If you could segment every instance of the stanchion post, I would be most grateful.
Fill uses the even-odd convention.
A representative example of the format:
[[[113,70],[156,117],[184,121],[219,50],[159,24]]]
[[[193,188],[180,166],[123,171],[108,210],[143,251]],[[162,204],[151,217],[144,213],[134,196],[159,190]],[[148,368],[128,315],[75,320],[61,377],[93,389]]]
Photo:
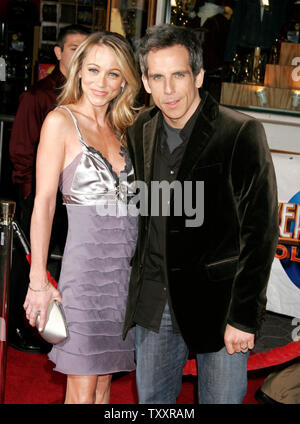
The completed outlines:
[[[13,232],[12,225],[12,221],[15,213],[16,203],[10,200],[0,200],[0,404],[4,403],[6,372],[7,350],[7,337],[8,315],[8,295],[10,275],[12,251]]]

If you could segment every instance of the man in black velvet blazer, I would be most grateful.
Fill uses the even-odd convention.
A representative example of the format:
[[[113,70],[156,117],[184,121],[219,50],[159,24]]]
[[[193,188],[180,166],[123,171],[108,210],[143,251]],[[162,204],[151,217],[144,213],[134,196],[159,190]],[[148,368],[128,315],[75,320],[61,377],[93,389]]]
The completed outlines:
[[[145,182],[148,190],[143,202],[149,206],[139,217],[139,235],[136,251],[132,261],[132,270],[125,323],[124,337],[131,326],[136,326],[137,383],[139,403],[175,403],[181,387],[182,371],[189,353],[197,353],[199,403],[242,403],[247,387],[247,361],[249,352],[254,346],[254,339],[261,322],[266,302],[266,288],[278,238],[277,190],[273,165],[262,125],[256,120],[245,115],[218,105],[210,95],[200,90],[203,80],[202,50],[194,33],[183,27],[160,25],[149,29],[142,41],[139,54],[144,86],[147,92],[152,94],[155,106],[141,112],[135,123],[128,131],[128,148],[132,158],[138,182]],[[169,198],[160,192],[160,197],[153,189],[157,183],[170,185]]]

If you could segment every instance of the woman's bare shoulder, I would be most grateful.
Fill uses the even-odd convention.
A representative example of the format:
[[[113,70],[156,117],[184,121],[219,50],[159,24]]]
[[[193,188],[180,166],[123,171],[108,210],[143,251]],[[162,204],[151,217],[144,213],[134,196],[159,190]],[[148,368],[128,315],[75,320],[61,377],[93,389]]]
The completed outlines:
[[[58,133],[62,137],[67,130],[68,133],[72,127],[73,129],[74,125],[74,124],[71,116],[67,110],[63,108],[56,108],[48,113],[43,124],[43,127],[44,131],[51,130],[53,134],[54,133]]]
[[[48,113],[45,120],[46,123],[56,124],[60,125],[69,121],[70,114],[68,113],[66,109],[62,108],[56,108]]]

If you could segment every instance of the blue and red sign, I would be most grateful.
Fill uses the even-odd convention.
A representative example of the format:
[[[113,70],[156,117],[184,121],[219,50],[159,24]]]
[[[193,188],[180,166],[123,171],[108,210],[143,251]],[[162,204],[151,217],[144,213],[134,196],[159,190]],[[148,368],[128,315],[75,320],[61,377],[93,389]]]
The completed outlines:
[[[296,287],[300,288],[300,191],[289,200],[289,202],[279,203],[279,216],[280,234],[275,257],[279,259],[284,270],[291,281]]]

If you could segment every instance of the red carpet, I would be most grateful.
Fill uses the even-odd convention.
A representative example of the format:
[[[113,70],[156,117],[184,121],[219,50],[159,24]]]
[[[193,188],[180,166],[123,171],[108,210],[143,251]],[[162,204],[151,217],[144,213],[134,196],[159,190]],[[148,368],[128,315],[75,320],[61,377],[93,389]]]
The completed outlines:
[[[47,359],[47,355],[23,353],[8,346],[5,398],[5,404],[62,404],[64,399],[66,376],[52,370],[53,364]],[[111,404],[137,404],[137,395],[135,381],[135,373],[118,374],[114,377],[111,390]],[[254,398],[254,393],[261,384],[268,373],[268,370],[249,371],[248,376],[249,378],[248,391],[244,401],[245,404],[256,404],[257,402]],[[181,393],[178,399],[178,404],[192,404],[196,403],[195,391],[196,387],[196,376],[183,376],[183,384]]]

